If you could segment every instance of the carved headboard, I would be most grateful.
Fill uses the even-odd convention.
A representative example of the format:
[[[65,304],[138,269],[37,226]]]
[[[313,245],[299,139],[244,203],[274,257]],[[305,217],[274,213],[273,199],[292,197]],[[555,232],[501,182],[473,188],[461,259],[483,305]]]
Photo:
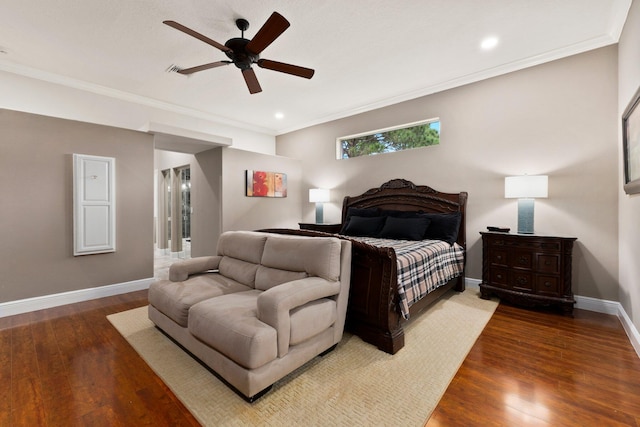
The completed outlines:
[[[419,211],[433,213],[445,213],[460,212],[462,216],[458,236],[457,243],[466,248],[466,203],[468,196],[468,192],[452,193],[445,193],[437,191],[428,186],[416,185],[405,179],[393,179],[383,184],[378,188],[373,188],[358,196],[346,196],[343,201],[342,220],[343,225],[346,220],[348,208],[371,208],[375,207],[386,210]]]

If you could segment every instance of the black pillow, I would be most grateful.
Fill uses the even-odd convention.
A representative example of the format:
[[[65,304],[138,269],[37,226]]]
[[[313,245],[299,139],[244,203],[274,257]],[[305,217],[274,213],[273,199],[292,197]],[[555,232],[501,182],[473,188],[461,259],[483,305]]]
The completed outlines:
[[[384,226],[377,237],[404,240],[421,240],[423,239],[430,222],[429,218],[423,217],[410,218],[394,217],[391,216],[386,219]]]
[[[352,216],[348,222],[341,231],[341,234],[352,236],[371,237],[377,236],[384,224],[386,217],[368,217]]]
[[[423,213],[422,215],[431,220],[424,236],[425,239],[438,240],[445,241],[452,245],[457,239],[461,221],[461,212],[456,212],[452,213]]]
[[[381,210],[379,215],[389,216],[387,217],[406,218],[418,218],[422,216],[424,216],[424,212],[420,211],[411,211],[389,210]]]
[[[344,223],[340,232],[340,234],[348,234],[345,232],[348,225],[349,221],[352,216],[365,217],[376,217],[380,216],[380,210],[377,208],[361,208],[349,207],[347,210],[347,214]]]

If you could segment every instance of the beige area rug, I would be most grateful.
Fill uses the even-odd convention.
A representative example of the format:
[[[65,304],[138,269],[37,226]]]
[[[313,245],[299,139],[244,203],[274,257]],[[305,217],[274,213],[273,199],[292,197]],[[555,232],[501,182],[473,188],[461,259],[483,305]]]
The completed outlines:
[[[393,356],[380,351],[352,335],[346,334],[336,349],[324,357],[317,357],[309,363],[276,383],[271,391],[253,404],[247,403],[159,331],[147,317],[147,308],[143,307],[108,316],[109,320],[200,422],[206,426],[355,426],[422,426],[434,409],[447,387],[497,306],[497,301],[480,300],[477,289],[469,289],[462,293],[450,293],[406,327],[405,347]]]

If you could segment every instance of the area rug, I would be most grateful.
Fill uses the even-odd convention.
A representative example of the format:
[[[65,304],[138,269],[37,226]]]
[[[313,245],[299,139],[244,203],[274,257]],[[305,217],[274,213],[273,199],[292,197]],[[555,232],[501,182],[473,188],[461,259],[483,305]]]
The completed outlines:
[[[160,332],[147,317],[147,306],[108,316],[109,320],[198,420],[205,426],[328,426],[423,426],[497,306],[497,300],[480,300],[477,289],[469,289],[462,293],[450,293],[410,323],[405,329],[405,347],[394,355],[389,355],[364,342],[356,336],[347,334],[335,350],[324,357],[318,357],[276,383],[271,391],[253,404],[247,403],[201,365]]]

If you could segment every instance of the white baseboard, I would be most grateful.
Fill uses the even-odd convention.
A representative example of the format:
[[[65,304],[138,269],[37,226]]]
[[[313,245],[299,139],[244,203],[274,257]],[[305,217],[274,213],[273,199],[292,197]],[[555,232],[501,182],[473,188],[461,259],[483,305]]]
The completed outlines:
[[[79,290],[31,298],[3,303],[0,303],[0,317],[4,317],[59,306],[79,302],[146,289],[147,289],[154,280],[154,278],[149,278],[129,282]]]
[[[576,308],[597,312],[615,315],[619,318],[626,333],[630,341],[638,356],[640,357],[640,334],[635,326],[620,303],[615,301],[604,300],[580,296],[574,296],[576,303]]]
[[[465,288],[476,289],[476,290],[479,289],[479,286],[482,281],[478,279],[476,279],[465,277]]]

